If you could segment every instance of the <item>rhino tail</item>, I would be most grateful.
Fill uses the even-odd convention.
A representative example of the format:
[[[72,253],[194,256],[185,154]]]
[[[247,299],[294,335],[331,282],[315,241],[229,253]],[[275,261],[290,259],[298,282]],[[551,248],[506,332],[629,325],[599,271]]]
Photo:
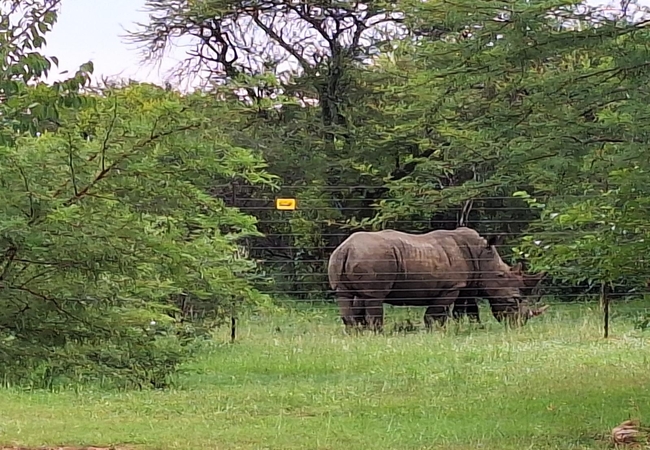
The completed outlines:
[[[349,247],[342,247],[344,248],[339,248],[332,253],[328,266],[328,273],[330,282],[330,286],[335,292],[339,291],[342,286],[340,285],[348,280],[345,274],[345,270],[349,256]]]

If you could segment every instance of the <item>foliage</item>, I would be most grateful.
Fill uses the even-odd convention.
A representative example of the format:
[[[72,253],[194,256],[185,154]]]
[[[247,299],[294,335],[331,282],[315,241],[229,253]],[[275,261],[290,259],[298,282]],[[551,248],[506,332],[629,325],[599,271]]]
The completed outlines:
[[[148,0],[150,20],[129,36],[154,60],[177,38],[187,38],[194,47],[179,74],[204,77],[205,89],[187,96],[147,85],[107,86],[92,95],[86,87],[93,66],[85,64],[73,79],[50,86],[34,82],[57,62],[36,52],[56,18],[57,1],[31,0],[22,26],[29,33],[0,33],[4,64],[0,73],[1,111],[3,204],[0,228],[5,244],[3,334],[14,343],[5,360],[19,356],[18,344],[33,353],[33,367],[60,351],[75,362],[56,370],[90,374],[98,366],[113,374],[118,366],[138,383],[166,378],[168,371],[140,376],[168,363],[142,364],[155,353],[172,366],[184,358],[186,343],[170,320],[165,336],[155,334],[170,315],[197,327],[218,323],[236,304],[265,302],[259,291],[274,289],[295,299],[324,298],[328,289],[325,266],[329,252],[353,230],[390,227],[414,231],[470,225],[481,232],[508,232],[515,249],[505,260],[526,259],[532,268],[550,271],[553,283],[583,292],[602,282],[627,293],[645,286],[650,267],[637,256],[646,253],[649,169],[646,164],[649,66],[643,6],[624,2],[628,20],[608,17],[573,0],[534,2],[519,0],[504,5],[486,2],[329,3]],[[272,202],[277,195],[297,197],[297,212],[275,212]],[[110,341],[95,354],[101,339]]]
[[[40,52],[57,18],[60,0],[30,0],[0,2],[0,187],[0,240],[3,258],[0,267],[0,358],[4,383],[27,383],[37,387],[89,379],[123,385],[164,387],[180,363],[192,354],[196,337],[204,335],[238,304],[261,304],[267,299],[250,284],[248,275],[257,265],[240,252],[240,239],[258,235],[254,218],[230,207],[210,193],[216,182],[234,182],[271,185],[273,180],[259,156],[231,142],[220,119],[228,114],[228,104],[214,102],[208,109],[203,95],[184,96],[150,85],[136,84],[89,89],[92,63],[83,64],[73,78],[48,85],[40,81],[59,61]],[[203,320],[185,324],[187,304],[201,311]]]
[[[305,5],[276,1],[258,3],[179,1],[174,4],[148,0],[152,20],[130,35],[152,59],[178,37],[188,38],[195,47],[183,67],[209,79],[226,80],[216,91],[233,101],[235,88],[247,92],[231,118],[233,140],[259,151],[269,163],[269,171],[281,177],[287,195],[298,197],[300,208],[290,216],[263,209],[271,199],[268,191],[250,190],[238,199],[259,221],[266,238],[250,241],[251,256],[263,259],[278,288],[299,298],[322,298],[327,288],[323,267],[329,253],[351,230],[390,227],[413,231],[469,225],[482,231],[510,233],[516,250],[505,259],[526,259],[534,267],[553,268],[554,283],[569,287],[600,280],[627,280],[628,287],[638,286],[647,274],[646,265],[635,263],[634,256],[644,249],[634,239],[644,237],[644,201],[638,199],[647,171],[643,164],[631,170],[628,162],[640,160],[648,141],[643,119],[647,114],[647,27],[643,27],[644,6],[626,1],[620,17],[605,17],[600,10],[569,0],[542,2],[515,1],[505,6],[483,2],[477,10],[476,2],[400,2],[398,9],[383,3],[358,4],[315,2]],[[593,221],[606,223],[594,234],[601,243],[574,241],[573,235],[594,227]],[[589,217],[583,227],[549,220],[550,213]],[[512,194],[523,190],[546,205],[542,208]],[[566,249],[538,247],[533,242],[558,243],[569,235]],[[603,218],[589,214],[604,205],[611,207]],[[605,260],[610,269],[590,267],[590,261]],[[258,39],[253,43],[245,37],[253,28]],[[630,251],[623,254],[616,248],[625,242]],[[616,222],[615,231],[602,232]]]
[[[106,92],[94,99],[92,108],[70,111],[56,132],[18,139],[15,147],[4,147],[0,154],[1,218],[2,241],[6,250],[2,271],[3,291],[1,328],[4,345],[2,356],[4,377],[21,377],[14,364],[29,355],[29,363],[22,362],[25,369],[31,369],[45,360],[56,361],[48,366],[49,371],[80,374],[88,365],[97,365],[108,374],[123,372],[141,382],[161,383],[162,367],[174,368],[181,359],[183,345],[169,328],[166,337],[148,328],[170,323],[171,298],[180,295],[210,301],[216,306],[229,301],[264,300],[240,274],[255,268],[253,262],[237,256],[237,238],[256,235],[255,221],[206,193],[210,178],[218,175],[230,177],[237,175],[257,181],[269,180],[255,158],[219,137],[213,121],[188,108],[186,99],[152,86],[134,85]]]
[[[612,192],[602,184],[639,155],[647,142],[644,124],[648,67],[645,46],[647,29],[638,23],[644,7],[627,2],[624,10],[638,22],[604,18],[599,11],[573,1],[535,2],[518,1],[508,6],[485,5],[477,10],[473,3],[400,2],[398,10],[384,3],[357,4],[317,2],[302,7],[281,0],[257,3],[181,1],[175,6],[152,0],[147,3],[152,14],[150,22],[130,35],[152,59],[181,35],[196,45],[183,68],[227,81],[216,89],[223,97],[242,87],[247,94],[233,116],[232,139],[257,150],[269,163],[269,171],[280,176],[289,195],[298,197],[300,208],[290,216],[263,210],[271,194],[255,189],[238,198],[259,220],[266,238],[250,241],[251,255],[264,260],[281,290],[294,292],[297,297],[322,297],[327,288],[323,273],[328,253],[353,229],[393,227],[413,231],[469,225],[483,232],[499,231],[536,242],[543,210],[511,195],[522,189],[557,209],[572,206],[584,192]],[[521,247],[506,259],[527,257],[534,266],[566,267],[561,257],[525,250]],[[554,282],[577,283],[594,277],[586,268],[583,280],[559,276]],[[244,37],[253,27],[260,40],[253,43]],[[623,263],[609,246],[612,264]]]
[[[93,67],[91,62],[82,65],[74,76],[68,79],[56,82],[49,86],[43,83],[33,84],[42,77],[48,75],[53,67],[59,63],[57,57],[44,55],[39,51],[46,43],[45,36],[56,22],[61,0],[1,0],[0,8],[0,144],[11,144],[21,133],[27,131],[34,135],[38,132],[57,129],[60,108],[76,107],[81,106],[87,98],[79,95],[80,90],[88,83]]]

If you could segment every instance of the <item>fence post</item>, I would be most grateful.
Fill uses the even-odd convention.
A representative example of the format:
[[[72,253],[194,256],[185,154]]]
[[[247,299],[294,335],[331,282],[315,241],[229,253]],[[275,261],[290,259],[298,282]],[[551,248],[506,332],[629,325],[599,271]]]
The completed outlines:
[[[234,343],[236,339],[236,320],[235,309],[234,300],[231,306],[231,334],[230,332],[231,343]]]
[[[230,320],[230,337],[231,343],[234,343],[236,339],[236,330],[237,324],[235,303],[237,299],[233,298],[231,299]],[[231,207],[236,208],[237,206],[237,191],[236,193],[237,186],[236,182],[232,180],[231,185]]]
[[[609,315],[610,311],[609,304],[609,298],[605,282],[601,283],[600,296],[600,302],[603,309],[604,321],[604,338],[608,338],[609,334]]]

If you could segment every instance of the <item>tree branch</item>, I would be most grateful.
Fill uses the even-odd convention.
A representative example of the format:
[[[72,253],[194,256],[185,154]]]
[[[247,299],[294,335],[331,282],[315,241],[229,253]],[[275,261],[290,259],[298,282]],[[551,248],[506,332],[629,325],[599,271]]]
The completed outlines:
[[[75,173],[73,159],[73,150],[74,148],[71,135],[69,135],[68,160],[68,164],[70,172],[72,184],[75,195],[78,195],[78,190]]]
[[[28,195],[29,205],[30,210],[29,214],[26,214],[30,221],[35,219],[35,215],[34,200],[33,194],[30,189],[27,177],[24,171],[20,165],[16,164],[16,166],[23,180],[23,183]]]
[[[63,203],[63,206],[69,206],[75,203],[87,195],[92,188],[103,179],[107,177],[120,163],[132,156],[135,150],[143,148],[161,138],[184,131],[197,128],[200,124],[195,123],[155,134],[152,129],[152,134],[147,138],[138,143],[133,146],[130,153],[125,153],[119,156],[113,163],[99,171],[91,182],[86,186],[77,192],[70,198]],[[31,226],[37,222],[33,220],[29,222]]]
[[[23,287],[33,281],[37,279],[55,272],[58,269],[54,268],[49,268],[45,270],[36,274],[29,278],[20,285],[20,287]],[[24,267],[29,267],[29,265],[25,265]]]
[[[292,46],[287,43],[270,27],[263,23],[259,17],[259,11],[255,10],[252,14],[252,17],[255,23],[268,35],[273,39],[286,51],[290,54],[297,59],[300,64],[305,72],[310,72],[311,66],[307,60],[300,54]]]
[[[105,170],[105,163],[106,153],[108,146],[109,139],[111,134],[114,129],[117,118],[117,99],[115,96],[113,108],[113,112],[109,126],[107,129],[106,134],[102,143],[101,154],[101,171]]]
[[[98,328],[105,332],[109,332],[109,330],[102,327],[97,326],[97,324],[92,324],[81,318],[80,318],[66,310],[60,305],[58,301],[41,293],[35,291],[29,288],[24,287],[10,286],[4,286],[10,290],[14,290],[22,292],[27,293],[33,296],[41,299],[54,305],[55,309],[64,315],[80,323],[82,323],[89,327]]]
[[[0,281],[4,281],[6,278],[18,252],[18,248],[12,243],[5,252],[4,259],[5,261],[4,266],[0,275]]]

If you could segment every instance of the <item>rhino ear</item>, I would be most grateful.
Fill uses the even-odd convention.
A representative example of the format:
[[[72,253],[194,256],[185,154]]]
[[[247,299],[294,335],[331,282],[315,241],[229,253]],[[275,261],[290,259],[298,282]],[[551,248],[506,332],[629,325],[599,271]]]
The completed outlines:
[[[506,237],[502,234],[498,234],[494,233],[496,234],[491,234],[487,239],[488,247],[493,247],[491,246],[499,247],[503,242],[505,238]]]
[[[518,274],[522,274],[523,268],[523,266],[521,262],[518,262],[516,265],[511,268],[511,272]]]

